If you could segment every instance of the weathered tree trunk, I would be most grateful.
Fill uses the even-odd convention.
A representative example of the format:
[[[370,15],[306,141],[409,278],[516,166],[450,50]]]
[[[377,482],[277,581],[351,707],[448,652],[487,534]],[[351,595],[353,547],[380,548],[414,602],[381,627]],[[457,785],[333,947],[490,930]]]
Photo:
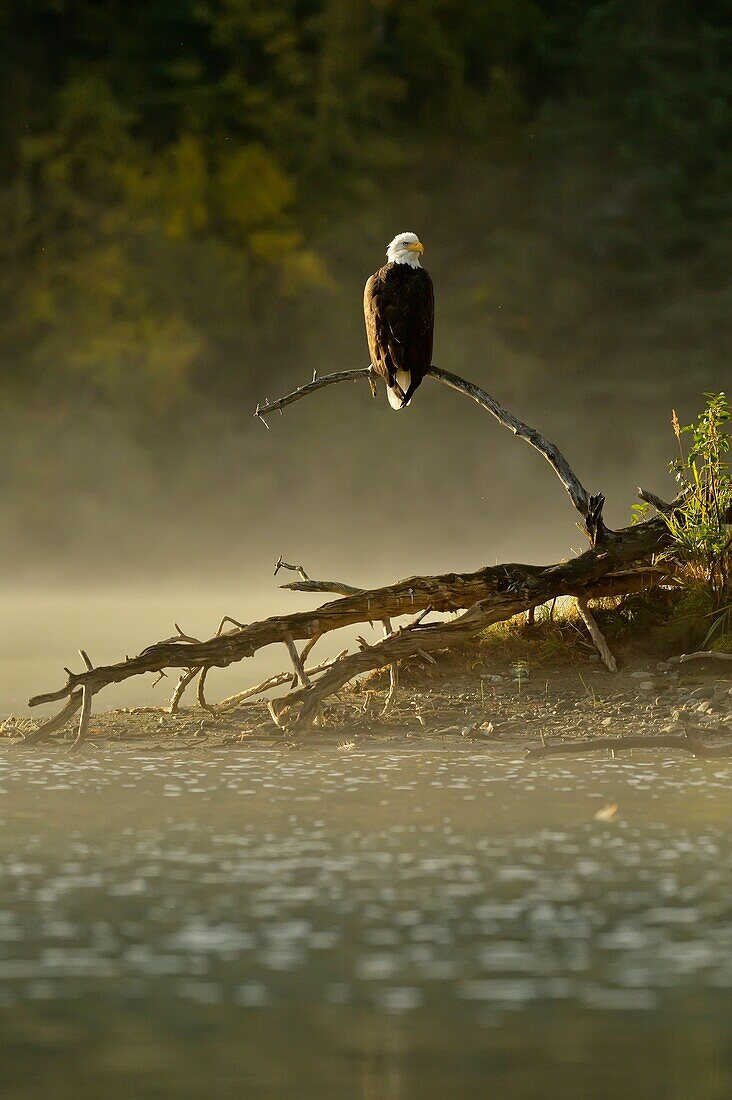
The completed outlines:
[[[322,700],[361,672],[391,664],[421,650],[428,652],[462,642],[491,625],[564,594],[585,599],[625,594],[666,580],[664,570],[652,564],[653,556],[668,543],[668,527],[658,519],[614,533],[604,546],[590,549],[568,561],[546,566],[511,564],[488,567],[471,573],[409,578],[394,585],[363,591],[328,602],[316,609],[258,621],[202,641],[178,637],[153,644],[138,655],[112,665],[103,665],[71,674],[63,687],[31,698],[30,707],[72,697],[85,687],[92,696],[108,685],[142,674],[159,672],[169,668],[224,667],[248,657],[267,645],[317,637],[345,626],[414,614],[428,608],[435,612],[466,612],[455,620],[403,629],[361,652],[341,658],[317,680],[278,701],[276,712],[280,725],[308,725]],[[308,592],[314,582],[298,581],[285,587]],[[292,708],[297,703],[300,711],[296,720]]]
[[[525,440],[549,461],[581,517],[592,546],[578,557],[546,566],[508,564],[484,568],[474,572],[411,577],[392,585],[364,591],[338,582],[312,582],[299,566],[300,580],[284,586],[297,591],[335,591],[342,596],[317,608],[243,625],[226,616],[215,636],[205,641],[190,637],[177,628],[177,635],[149,646],[138,655],[115,664],[93,667],[85,653],[81,651],[86,668],[78,673],[69,672],[64,687],[32,697],[30,706],[68,699],[61,710],[27,738],[34,743],[52,734],[82,705],[78,741],[86,734],[92,697],[108,685],[138,675],[173,668],[184,670],[170,708],[174,711],[186,686],[199,674],[198,701],[208,709],[202,689],[206,673],[211,667],[224,667],[248,657],[264,647],[278,642],[286,647],[295,672],[294,690],[271,704],[272,716],[280,727],[306,729],[313,722],[323,701],[360,673],[389,666],[393,669],[392,687],[396,686],[396,662],[417,653],[425,654],[463,642],[490,626],[560,596],[574,596],[584,606],[588,599],[625,594],[668,580],[664,567],[656,564],[656,555],[670,544],[669,528],[661,517],[618,531],[608,531],[602,520],[603,495],[587,493],[559,449],[502,407],[488,393],[473,384],[433,366],[430,376],[477,402],[517,437]],[[306,673],[303,662],[316,640],[327,633],[356,623],[383,621],[388,636],[375,644]],[[318,378],[294,393],[256,409],[259,419],[325,386],[365,377],[373,385],[373,372],[368,368]],[[429,624],[422,621],[426,612],[464,612],[456,619]],[[406,627],[391,631],[391,620],[404,615],[419,616]],[[653,502],[658,509],[673,508],[654,497]],[[295,646],[297,640],[308,640],[301,653]],[[225,622],[234,628],[222,633]],[[280,560],[275,571],[286,565]]]

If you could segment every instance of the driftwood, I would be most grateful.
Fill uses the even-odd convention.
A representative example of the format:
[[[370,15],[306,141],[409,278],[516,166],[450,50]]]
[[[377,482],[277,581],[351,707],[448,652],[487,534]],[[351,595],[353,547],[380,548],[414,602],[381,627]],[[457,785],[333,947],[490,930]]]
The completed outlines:
[[[732,653],[728,653],[717,651],[699,651],[688,654],[684,654],[670,658],[671,662],[682,664],[694,660],[710,658],[725,661],[732,661]]]
[[[77,745],[86,735],[93,697],[105,687],[137,675],[182,669],[170,706],[174,713],[186,688],[198,675],[198,703],[215,714],[216,709],[205,701],[204,686],[208,670],[238,662],[270,644],[284,644],[293,666],[291,693],[271,703],[272,716],[282,729],[307,729],[316,719],[324,701],[355,677],[369,670],[390,667],[390,706],[397,688],[399,660],[418,654],[429,660],[432,652],[463,642],[490,626],[562,596],[575,596],[592,633],[587,600],[629,593],[669,581],[669,567],[657,562],[657,555],[671,543],[667,525],[661,516],[618,531],[608,531],[602,520],[603,494],[589,494],[557,447],[505,409],[480,387],[432,366],[429,376],[475,401],[517,437],[525,440],[550,463],[581,517],[591,546],[575,558],[545,566],[505,564],[469,572],[415,577],[367,591],[338,581],[312,581],[301,566],[290,566],[280,558],[274,572],[284,567],[297,572],[300,579],[282,587],[301,592],[330,592],[339,596],[314,610],[296,612],[246,624],[226,615],[214,636],[204,641],[190,636],[176,624],[176,635],[145,648],[140,654],[111,665],[93,667],[84,653],[85,669],[68,673],[64,686],[32,697],[30,707],[65,700],[61,710],[25,739],[29,742],[48,738],[82,708]],[[384,625],[385,638],[316,669],[305,671],[305,660],[315,643],[328,632],[354,624],[379,621]],[[370,367],[323,376],[276,401],[257,406],[259,420],[326,386],[365,378],[374,389],[374,376]],[[422,621],[428,610],[436,613],[461,612],[456,619],[427,623]],[[392,630],[393,619],[416,615],[408,625]],[[666,511],[675,507],[654,497],[653,504]],[[593,638],[600,649],[602,637],[596,629]],[[307,643],[298,653],[296,641]]]
[[[665,749],[680,750],[701,758],[716,759],[732,758],[732,743],[721,745],[708,745],[687,733],[676,735],[632,735],[620,737],[604,737],[552,743],[548,742],[528,749],[526,753],[526,759],[541,759],[549,756],[583,754],[599,751],[611,751],[612,753],[637,749]]]
[[[70,674],[64,687],[31,698],[30,707],[76,696],[74,710],[79,707],[81,691],[86,688],[90,698],[109,684],[122,682],[132,676],[175,668],[185,670],[182,680],[189,681],[191,669],[226,667],[271,644],[305,639],[311,640],[340,627],[376,620],[382,621],[429,608],[436,612],[464,611],[457,619],[433,624],[421,623],[395,632],[374,645],[336,661],[318,681],[301,687],[276,703],[278,725],[309,725],[323,699],[360,673],[389,665],[412,654],[432,652],[469,639],[489,626],[564,594],[587,600],[638,591],[666,580],[663,570],[650,564],[653,555],[667,544],[667,529],[663,522],[654,520],[616,532],[612,542],[601,548],[591,548],[572,560],[543,567],[517,564],[489,567],[472,573],[410,578],[391,586],[364,591],[329,602],[316,609],[262,620],[222,633],[206,641],[187,640],[187,636],[157,642],[138,655],[117,663]],[[45,726],[48,734],[58,728],[54,718]],[[298,716],[291,709],[296,703],[301,708]],[[62,712],[68,718],[67,703]]]

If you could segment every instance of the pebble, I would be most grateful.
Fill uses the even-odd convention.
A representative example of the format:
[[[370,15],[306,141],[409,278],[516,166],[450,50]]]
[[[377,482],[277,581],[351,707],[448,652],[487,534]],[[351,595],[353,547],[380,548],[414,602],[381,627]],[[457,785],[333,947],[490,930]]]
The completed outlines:
[[[659,661],[656,666],[657,671],[662,672],[667,672],[671,671],[672,667],[670,663],[663,661]]]
[[[638,688],[643,691],[651,691],[655,690],[656,684],[652,681],[648,680],[640,683]]]
[[[636,670],[636,671],[631,672],[630,676],[634,679],[643,679],[647,677],[648,673],[644,671],[640,671]]]
[[[688,698],[701,699],[712,699],[716,693],[715,687],[710,685],[703,685],[705,686],[698,687],[689,692],[688,693]]]

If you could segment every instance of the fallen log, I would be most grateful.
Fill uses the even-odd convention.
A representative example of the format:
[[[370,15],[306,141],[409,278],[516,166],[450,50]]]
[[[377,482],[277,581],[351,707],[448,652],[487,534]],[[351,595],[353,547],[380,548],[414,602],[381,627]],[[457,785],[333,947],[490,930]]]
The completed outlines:
[[[202,641],[170,639],[149,646],[138,655],[112,665],[101,665],[70,675],[64,687],[35,696],[28,701],[31,707],[64,699],[85,686],[94,694],[109,685],[146,673],[156,673],[169,668],[224,667],[250,656],[267,645],[311,638],[346,626],[402,616],[431,607],[435,612],[460,611],[488,601],[495,601],[493,623],[560,595],[594,599],[637,591],[667,579],[663,569],[650,563],[651,558],[668,543],[668,529],[662,521],[654,520],[616,532],[612,542],[600,548],[591,548],[574,559],[547,566],[511,564],[488,567],[469,573],[407,578],[401,582],[327,602],[315,610],[296,612],[251,623]]]
[[[505,409],[479,386],[432,366],[429,376],[475,401],[518,438],[522,438],[550,463],[582,519],[591,547],[573,559],[545,566],[512,563],[483,568],[473,572],[411,577],[392,585],[363,590],[336,582],[312,582],[301,566],[289,566],[280,559],[276,568],[290,568],[299,573],[300,580],[285,586],[298,591],[334,591],[341,596],[312,611],[302,611],[245,624],[225,616],[215,636],[204,641],[187,635],[176,625],[177,635],[151,645],[136,656],[113,664],[93,667],[81,650],[87,668],[75,673],[68,670],[65,686],[30,698],[30,707],[69,699],[60,712],[41,727],[47,735],[81,706],[78,744],[86,735],[92,698],[105,687],[137,675],[183,669],[169,708],[175,712],[184,689],[198,675],[198,703],[210,710],[203,691],[208,669],[232,665],[272,643],[286,646],[298,683],[288,696],[272,704],[272,717],[285,729],[310,727],[323,701],[355,676],[376,668],[390,666],[392,694],[396,688],[398,661],[418,653],[429,659],[430,652],[467,640],[491,625],[562,596],[573,596],[585,609],[588,600],[619,595],[671,581],[670,566],[657,562],[657,555],[671,544],[668,525],[661,516],[618,531],[609,531],[602,520],[603,494],[589,494],[557,447]],[[376,644],[336,660],[317,681],[310,681],[303,660],[322,635],[353,624],[382,621],[386,636]],[[325,386],[365,377],[374,388],[371,367],[356,371],[343,371],[314,380],[291,394],[256,408],[259,419]],[[434,623],[420,621],[427,610],[438,613],[463,612],[456,620]],[[392,619],[417,613],[418,619],[395,632],[391,630]],[[654,497],[653,505],[666,511],[675,507]],[[294,642],[302,640],[307,643],[299,654]]]
[[[521,579],[515,574],[512,583],[477,602],[460,616],[450,621],[429,624],[421,622],[403,629],[375,644],[339,660],[315,683],[299,689],[270,703],[270,711],[280,728],[303,730],[310,725],[325,699],[339,690],[354,677],[392,664],[419,653],[429,653],[464,643],[494,624],[546,603],[559,596],[576,594],[578,574],[583,575],[584,600],[608,595],[611,588],[612,574],[608,565],[616,549],[625,547],[622,539],[613,544],[613,551],[606,549],[601,553],[593,549],[568,562],[536,570],[515,566],[511,568],[527,570]],[[651,583],[649,575],[639,571],[639,587],[646,588]],[[623,593],[632,590],[627,571],[624,575]],[[590,579],[586,574],[591,562],[595,571]],[[666,578],[656,573],[656,584]]]

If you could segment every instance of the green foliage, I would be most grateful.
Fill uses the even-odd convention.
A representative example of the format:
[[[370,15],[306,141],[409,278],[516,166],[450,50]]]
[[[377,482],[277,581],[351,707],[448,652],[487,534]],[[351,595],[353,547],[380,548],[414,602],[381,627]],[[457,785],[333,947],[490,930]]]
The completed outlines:
[[[594,652],[594,645],[586,638],[573,601],[565,601],[561,606],[543,605],[537,609],[535,623],[527,626],[526,616],[522,614],[504,622],[497,623],[483,631],[478,640],[478,650],[489,666],[494,660],[509,661],[514,672],[519,679],[532,666],[575,664]]]
[[[688,332],[703,302],[720,347],[731,308],[724,289],[732,255],[732,36],[725,2],[640,5],[627,0],[557,1],[521,0],[153,0],[134,6],[34,0],[0,0],[0,142],[0,391],[78,399],[79,394],[156,413],[203,388],[225,398],[232,383],[232,362],[258,361],[263,347],[274,346],[307,294],[336,294],[343,255],[353,257],[354,223],[382,245],[397,210],[433,211],[432,223],[464,244],[477,273],[465,267],[466,300],[509,341],[557,340],[551,358],[568,371],[582,366],[582,333],[596,354],[596,325],[607,304],[666,310],[669,332]],[[472,165],[485,166],[477,188],[468,174]],[[482,240],[489,258],[478,269],[476,253]],[[508,169],[507,197],[500,194],[500,172]]]
[[[673,547],[663,556],[676,564],[678,578],[684,586],[684,592],[667,627],[667,639],[670,645],[679,648],[717,648],[732,625],[732,535],[729,530],[732,517],[732,480],[726,458],[730,445],[729,435],[726,427],[732,419],[729,403],[725,393],[706,393],[706,405],[695,423],[682,427],[674,411],[672,421],[680,456],[669,465],[683,493],[680,507],[663,517],[673,538]],[[692,438],[687,452],[683,447],[686,435]]]
[[[726,458],[730,445],[730,439],[725,427],[732,418],[729,402],[724,393],[706,393],[707,404],[695,423],[681,427],[674,411],[673,425],[679,449],[679,457],[672,462],[670,468],[676,477],[683,495],[681,507],[664,517],[674,540],[672,555],[675,560],[682,563],[691,578],[708,586],[718,606],[725,596],[732,576],[732,537],[729,530],[729,523],[732,512],[732,480]],[[688,453],[684,452],[683,439],[687,434],[692,437]]]
[[[664,623],[660,624],[656,633],[661,647],[667,653],[688,652],[704,648],[714,618],[714,603],[712,591],[707,585],[695,582],[688,578],[684,587],[679,590],[671,612]]]

